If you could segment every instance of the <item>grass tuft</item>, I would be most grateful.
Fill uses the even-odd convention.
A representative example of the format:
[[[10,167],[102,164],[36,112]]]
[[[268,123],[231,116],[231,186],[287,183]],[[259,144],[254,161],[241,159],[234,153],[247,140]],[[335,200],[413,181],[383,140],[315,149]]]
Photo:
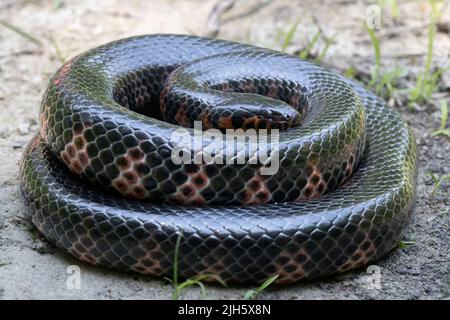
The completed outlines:
[[[291,43],[296,32],[300,21],[300,19],[298,19],[285,34],[283,40],[280,51],[285,52]]]
[[[298,55],[300,58],[310,60],[318,64],[323,60],[327,53],[330,46],[335,43],[335,39],[336,35],[329,37],[325,36],[320,28],[319,29],[310,40],[308,40],[306,45],[304,49],[300,51]],[[288,30],[287,32],[281,31],[279,36],[282,37],[282,42],[280,50],[282,52],[286,52],[287,49],[291,44],[298,28],[299,22],[301,20],[297,20]],[[317,53],[313,54],[317,45],[320,39],[324,44],[323,48]]]
[[[374,90],[376,94],[386,96],[384,97],[390,98],[393,96],[397,87],[399,79],[405,76],[405,72],[403,68],[398,67],[398,66],[393,69],[389,70],[383,68],[381,60],[381,50],[379,38],[378,38],[374,29],[369,27],[365,22],[364,26],[369,35],[374,51],[375,61],[375,65],[371,71],[371,77],[369,82],[368,87]]]
[[[316,32],[316,34],[311,38],[313,39],[309,40],[305,48],[299,53],[299,57],[303,59],[306,59],[310,57],[311,55],[312,50],[316,44],[318,40],[319,40],[321,35],[321,31],[320,30]]]
[[[448,138],[450,138],[450,129],[445,127],[448,119],[448,105],[446,101],[441,101],[441,119],[440,128],[432,133],[431,136],[444,136]]]
[[[432,8],[431,22],[428,28],[428,35],[427,54],[425,60],[425,68],[418,74],[415,86],[409,90],[409,105],[416,103],[425,101],[430,98],[433,93],[438,90],[438,84],[442,74],[450,70],[450,67],[432,69],[434,43],[437,27],[437,22],[440,16],[440,13],[437,9],[436,0],[429,0]]]
[[[429,177],[430,176],[434,183],[434,186],[432,191],[430,194],[432,198],[435,197],[441,186],[446,180],[450,179],[450,174],[446,174],[439,177],[437,177],[434,173],[430,172],[428,172]]]
[[[226,287],[226,283],[217,275],[213,274],[200,274],[184,281],[179,284],[178,271],[178,267],[179,249],[181,244],[181,240],[183,236],[181,232],[177,238],[176,244],[174,252],[173,263],[173,274],[172,279],[164,278],[171,283],[174,288],[172,295],[172,300],[178,300],[183,290],[184,289],[194,285],[199,287],[200,289],[201,298],[204,299],[206,298],[206,288],[202,281],[214,279],[215,280],[225,287]]]
[[[299,58],[311,60],[316,64],[320,64],[326,55],[330,46],[335,42],[335,36],[329,37],[324,36],[321,30],[318,30],[311,40],[309,40],[305,48],[299,52]],[[321,40],[324,42],[324,46],[317,54],[313,54],[314,49],[316,46],[319,40]]]
[[[430,24],[428,28],[428,36],[427,53],[425,59],[425,64],[424,68],[417,76],[414,87],[400,90],[401,93],[405,94],[408,101],[408,105],[412,106],[417,103],[426,101],[431,98],[432,94],[438,90],[440,77],[446,72],[450,70],[450,67],[440,68],[433,68],[433,51],[438,20],[441,14],[437,8],[437,0],[429,0],[432,10],[432,16]],[[390,99],[394,94],[397,89],[398,83],[401,78],[405,77],[406,73],[404,69],[397,66],[391,70],[386,70],[382,65],[382,59],[379,39],[376,34],[375,30],[364,24],[364,26],[368,33],[374,49],[375,65],[371,71],[371,78],[367,86],[378,94]],[[394,12],[390,12],[394,18],[396,11],[398,14],[398,7],[396,1],[385,1],[378,1],[383,6],[388,5]]]

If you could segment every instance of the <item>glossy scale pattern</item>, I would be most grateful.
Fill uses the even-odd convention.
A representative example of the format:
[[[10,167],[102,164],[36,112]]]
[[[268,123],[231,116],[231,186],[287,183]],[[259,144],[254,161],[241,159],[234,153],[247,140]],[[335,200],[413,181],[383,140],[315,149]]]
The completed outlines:
[[[30,217],[36,227],[52,242],[80,259],[89,263],[160,276],[171,275],[177,238],[181,235],[178,270],[181,277],[189,277],[201,273],[214,273],[229,283],[261,282],[271,275],[279,273],[278,283],[288,283],[349,270],[379,259],[394,247],[406,228],[414,206],[417,168],[414,138],[404,121],[378,98],[358,85],[338,75],[289,55],[237,43],[190,36],[152,35],[120,40],[89,51],[67,62],[52,78],[43,100],[41,112],[41,132],[29,144],[21,162],[21,190],[30,209]],[[280,168],[275,175],[263,176],[260,170],[269,163],[251,164],[247,161],[263,150],[257,145],[253,154],[234,149],[234,157],[244,153],[245,164],[175,164],[170,156],[177,143],[172,134],[184,126],[190,142],[196,134],[192,127],[195,120],[202,121],[204,128],[217,128],[223,131],[231,128],[282,129],[278,145],[269,142],[270,160],[277,154]],[[211,148],[213,141],[205,137],[200,152]]]

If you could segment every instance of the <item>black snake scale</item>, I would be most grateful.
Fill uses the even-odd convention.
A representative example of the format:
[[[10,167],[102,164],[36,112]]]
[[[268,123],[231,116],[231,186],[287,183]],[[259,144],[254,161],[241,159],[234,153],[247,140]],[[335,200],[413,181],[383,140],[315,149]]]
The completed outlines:
[[[43,99],[41,111],[41,132],[30,142],[21,161],[20,184],[33,223],[51,242],[85,262],[158,276],[166,276],[172,273],[176,241],[181,236],[177,270],[182,278],[208,273],[219,275],[226,283],[254,283],[278,273],[278,283],[288,283],[349,270],[379,259],[395,247],[410,219],[415,199],[416,171],[416,147],[412,134],[397,112],[386,106],[383,101],[353,82],[295,57],[243,44],[191,36],[151,35],[119,40],[89,51],[67,62],[53,77]],[[248,164],[252,154],[245,153],[245,164],[174,164],[170,155],[175,145],[172,134],[179,126],[192,127],[194,120],[202,121],[204,128],[218,128],[224,131],[232,127],[281,129],[278,148],[279,170],[275,175],[261,175],[261,169],[269,164]],[[213,141],[206,139],[201,147],[208,148]],[[195,130],[186,129],[190,140]],[[274,145],[269,142],[269,152],[275,151]]]

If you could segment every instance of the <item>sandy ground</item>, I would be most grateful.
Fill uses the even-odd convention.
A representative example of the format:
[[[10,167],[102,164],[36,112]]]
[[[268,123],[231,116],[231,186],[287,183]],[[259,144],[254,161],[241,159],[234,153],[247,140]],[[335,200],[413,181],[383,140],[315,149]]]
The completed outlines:
[[[21,217],[26,212],[18,190],[18,162],[26,144],[38,129],[39,102],[48,80],[64,60],[95,46],[125,36],[149,33],[185,33],[203,35],[209,32],[207,18],[214,5],[214,1],[144,1],[130,0],[124,9],[119,1],[32,1],[0,0],[0,19],[7,21],[39,39],[40,46],[0,25],[0,154],[4,155],[0,171],[0,299],[30,298],[35,299],[130,299],[134,298],[155,299],[171,299],[172,287],[165,281],[93,267],[83,264],[54,248],[28,227]],[[450,173],[450,140],[440,137],[431,137],[430,133],[439,126],[440,114],[438,107],[440,99],[449,100],[449,81],[442,81],[439,90],[429,102],[410,109],[400,103],[399,109],[412,127],[418,143],[420,170],[418,182],[418,200],[413,221],[405,237],[412,244],[396,251],[378,264],[381,288],[368,287],[368,274],[365,268],[320,281],[270,289],[259,296],[264,299],[450,299],[449,182],[443,184],[434,197],[430,195],[434,185],[427,172],[432,172],[439,176]],[[301,50],[320,26],[326,36],[335,35],[335,42],[330,48],[323,62],[342,70],[352,65],[364,75],[373,58],[369,39],[361,24],[367,13],[368,2],[337,1],[273,1],[241,0],[221,18],[219,37],[247,42],[274,48],[280,48],[279,34],[300,18],[299,27],[289,51]],[[382,10],[380,35],[382,43],[383,62],[390,65],[398,64],[406,68],[408,76],[403,80],[403,85],[408,86],[423,63],[427,40],[426,26],[429,21],[429,8],[424,1],[400,1],[398,16],[394,19],[389,10]],[[434,61],[441,66],[449,62],[450,36],[443,26],[436,36]],[[249,288],[226,288],[207,286],[207,298],[240,299]],[[71,289],[66,284],[69,275],[66,268],[71,265],[78,265],[81,272],[80,289]],[[195,287],[184,292],[183,298],[199,298],[199,293]],[[441,16],[445,24],[450,22],[450,15],[448,7]],[[324,47],[323,41],[319,41],[318,48]]]

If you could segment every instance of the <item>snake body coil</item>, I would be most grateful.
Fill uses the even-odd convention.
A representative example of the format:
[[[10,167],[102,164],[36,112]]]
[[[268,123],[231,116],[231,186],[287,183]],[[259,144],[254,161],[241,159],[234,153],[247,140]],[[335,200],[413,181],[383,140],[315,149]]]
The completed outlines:
[[[416,147],[412,134],[397,112],[386,106],[381,100],[358,85],[336,74],[292,56],[243,44],[190,36],[152,35],[119,40],[89,51],[67,62],[52,78],[43,100],[41,110],[41,132],[29,143],[20,168],[21,189],[28,205],[31,221],[48,240],[85,262],[158,276],[166,276],[172,273],[176,243],[180,238],[177,269],[180,276],[189,277],[199,274],[215,274],[227,282],[243,283],[260,282],[277,273],[279,283],[288,283],[349,270],[376,260],[388,253],[401,237],[410,218],[415,199],[416,169]],[[208,161],[175,163],[172,156],[175,148],[189,149],[198,130],[191,129],[197,119],[205,129],[216,128],[214,139],[204,134],[200,147],[192,151],[193,159],[211,149],[215,160],[226,160],[229,143],[224,138],[220,144],[216,139],[233,127],[271,133],[280,128],[279,141],[267,141],[264,147],[246,139],[240,147],[233,145],[231,161]],[[262,171],[275,163],[278,169],[272,174],[266,175]],[[265,152],[269,155],[265,162],[250,161]],[[186,127],[180,141],[174,138],[181,126]]]

